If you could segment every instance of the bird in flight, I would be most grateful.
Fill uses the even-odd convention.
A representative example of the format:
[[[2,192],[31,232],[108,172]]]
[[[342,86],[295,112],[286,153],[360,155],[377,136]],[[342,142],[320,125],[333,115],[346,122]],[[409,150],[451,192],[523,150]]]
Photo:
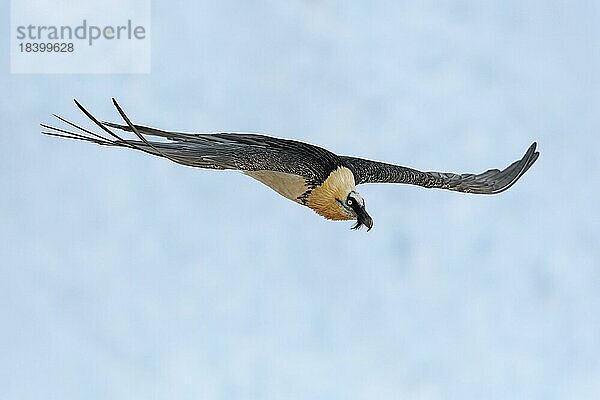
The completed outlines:
[[[125,124],[99,121],[75,99],[76,106],[101,130],[99,134],[57,115],[53,115],[69,127],[63,128],[42,124],[44,134],[58,137],[85,141],[106,146],[125,147],[168,159],[179,164],[200,168],[222,170],[238,170],[268,186],[281,195],[301,205],[309,207],[324,218],[332,220],[356,220],[351,229],[358,229],[364,225],[369,231],[374,222],[365,209],[365,202],[356,189],[356,185],[368,183],[400,183],[477,194],[497,194],[510,188],[531,166],[539,156],[535,142],[529,147],[523,158],[514,162],[503,170],[491,169],[479,174],[462,174],[435,172],[423,172],[411,168],[354,157],[337,155],[323,148],[311,144],[257,134],[235,133],[188,133],[168,131],[133,124],[116,101],[112,99],[114,105]],[[135,134],[136,140],[125,139],[114,130]]]

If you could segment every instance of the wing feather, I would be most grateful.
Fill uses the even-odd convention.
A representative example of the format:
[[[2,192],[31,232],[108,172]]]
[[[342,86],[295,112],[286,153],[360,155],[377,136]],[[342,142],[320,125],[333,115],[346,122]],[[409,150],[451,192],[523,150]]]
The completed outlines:
[[[245,171],[267,170],[294,174],[304,177],[310,186],[315,186],[323,182],[327,177],[340,163],[338,156],[320,147],[306,143],[256,134],[218,133],[189,133],[165,131],[132,123],[117,102],[113,98],[113,103],[125,124],[100,121],[75,100],[77,107],[106,135],[101,135],[56,115],[54,116],[67,125],[71,130],[44,124],[40,125],[45,129],[42,133],[53,136],[86,141],[106,146],[127,147],[165,158],[180,164],[194,167],[210,169],[229,169]],[[115,133],[114,129],[133,134],[140,140],[128,140]],[[155,136],[156,140],[146,138]]]
[[[435,172],[422,172],[411,168],[374,161],[352,157],[341,156],[342,161],[353,171],[357,184],[368,183],[399,183],[416,185],[428,188],[436,188],[478,194],[497,194],[510,188],[533,164],[539,156],[535,141],[529,148],[522,159],[515,161],[503,170],[491,169],[479,174],[462,174]]]

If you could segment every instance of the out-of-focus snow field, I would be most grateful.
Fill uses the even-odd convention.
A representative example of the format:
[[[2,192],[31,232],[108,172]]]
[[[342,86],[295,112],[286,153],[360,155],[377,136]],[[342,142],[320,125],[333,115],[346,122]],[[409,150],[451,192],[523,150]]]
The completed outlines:
[[[0,398],[5,399],[524,399],[597,399],[600,394],[600,219],[598,208],[600,121],[600,4],[596,1],[500,1],[483,3],[463,1],[365,2],[287,1],[153,3],[151,75],[9,75],[8,40],[2,40],[0,198]],[[536,139],[542,156],[516,186],[499,196],[481,197],[395,185],[367,186],[360,188],[376,226],[370,233],[349,231],[350,223],[329,223],[238,173],[193,170],[139,153],[42,137],[37,123],[52,121],[51,112],[85,122],[72,103],[74,96],[103,119],[118,119],[109,101],[114,95],[134,121],[156,127],[196,131],[255,131],[320,144],[336,152],[386,160],[426,170],[473,172],[509,165]],[[8,19],[8,2],[1,5],[4,21]]]

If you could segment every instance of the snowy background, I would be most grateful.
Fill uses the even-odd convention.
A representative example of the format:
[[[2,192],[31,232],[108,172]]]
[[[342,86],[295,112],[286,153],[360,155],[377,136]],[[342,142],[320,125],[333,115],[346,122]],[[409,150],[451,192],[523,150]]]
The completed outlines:
[[[0,113],[2,120],[0,174],[0,399],[597,399],[600,394],[600,215],[598,204],[600,124],[600,4],[596,1],[385,1],[377,2],[298,0],[264,1],[153,2],[151,75],[9,75],[8,28],[3,29]],[[52,122],[51,112],[84,122],[71,101],[76,97],[103,119],[118,119],[109,101],[114,95],[136,122],[164,128],[197,131],[255,131],[317,143],[341,154],[358,155],[428,170],[475,172],[510,164],[536,139],[542,157],[510,191],[491,198],[391,185],[360,187],[376,226],[370,233],[349,231],[350,223],[329,223],[239,173],[195,170],[135,152],[40,136],[38,122]],[[8,22],[8,1],[0,6],[3,19]]]

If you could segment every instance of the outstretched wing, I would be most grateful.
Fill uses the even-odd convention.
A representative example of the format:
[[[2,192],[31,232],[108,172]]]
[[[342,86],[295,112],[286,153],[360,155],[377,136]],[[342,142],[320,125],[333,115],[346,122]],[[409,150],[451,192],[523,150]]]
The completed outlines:
[[[529,148],[522,159],[514,162],[503,170],[494,169],[478,174],[463,174],[432,172],[423,172],[410,168],[358,158],[342,156],[342,160],[354,174],[356,183],[399,183],[416,185],[428,188],[436,188],[478,194],[496,194],[508,189],[526,172],[537,159],[539,154],[536,150],[535,141]]]
[[[85,141],[108,146],[126,147],[169,159],[177,163],[194,167],[213,169],[231,169],[245,171],[258,171],[262,170],[289,173],[304,177],[309,185],[319,185],[339,163],[339,158],[334,154],[320,147],[301,142],[254,134],[216,133],[212,134],[196,134],[164,131],[153,128],[132,124],[117,102],[113,99],[114,105],[124,121],[124,125],[107,122],[101,122],[75,100],[77,107],[100,129],[101,135],[56,115],[59,120],[68,125],[69,130],[44,124],[40,125],[47,130],[41,133],[49,135]],[[133,133],[139,140],[126,140],[114,132],[114,129]],[[157,139],[149,140],[145,136],[152,136]]]

